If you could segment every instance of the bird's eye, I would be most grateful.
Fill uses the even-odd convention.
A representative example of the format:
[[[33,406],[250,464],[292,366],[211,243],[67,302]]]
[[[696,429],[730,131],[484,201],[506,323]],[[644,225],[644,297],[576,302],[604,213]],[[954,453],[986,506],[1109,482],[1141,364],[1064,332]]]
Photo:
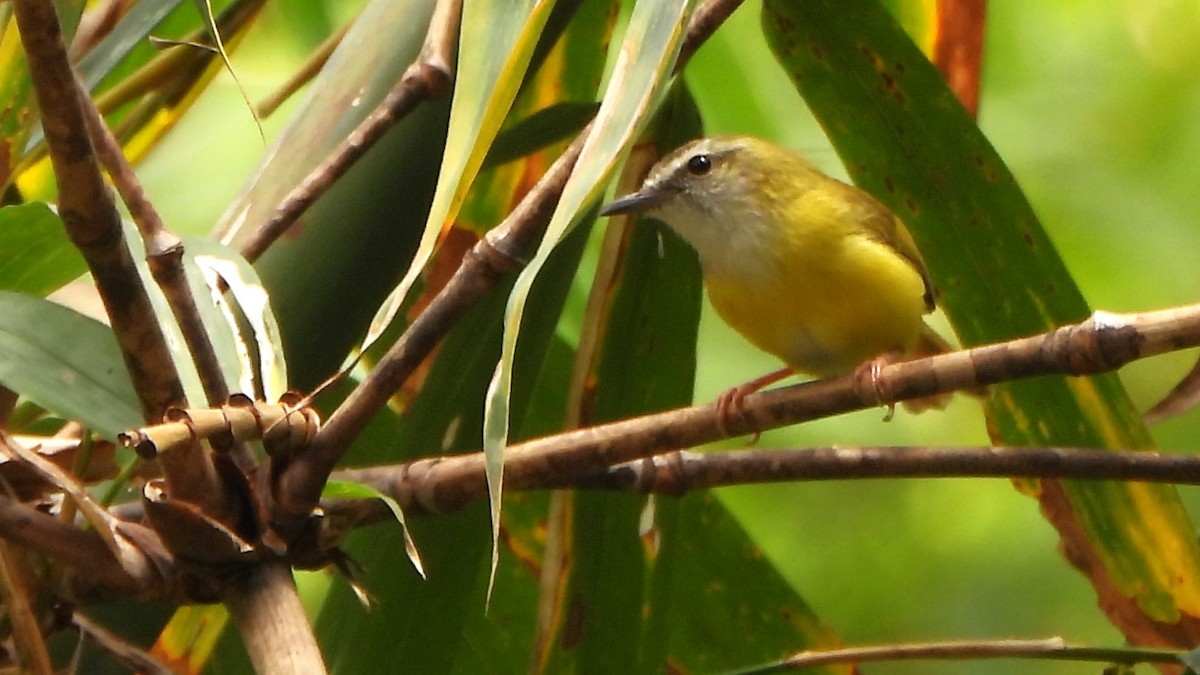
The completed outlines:
[[[712,168],[712,162],[710,156],[705,154],[697,154],[689,158],[687,162],[687,168],[689,172],[695,175],[703,175],[709,172]]]

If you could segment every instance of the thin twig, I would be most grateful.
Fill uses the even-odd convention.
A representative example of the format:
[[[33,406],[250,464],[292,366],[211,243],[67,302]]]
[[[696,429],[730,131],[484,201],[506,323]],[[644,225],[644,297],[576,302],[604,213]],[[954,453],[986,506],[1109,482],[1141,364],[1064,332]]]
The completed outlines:
[[[147,197],[137,176],[80,78],[75,79],[89,133],[99,158],[118,191],[141,235],[150,272],[162,291],[182,334],[200,379],[208,405],[214,407],[222,405],[229,399],[230,393],[222,368],[188,282],[183,262],[184,248],[182,241],[166,229],[159,214]],[[198,486],[184,492],[203,506],[205,512],[225,522],[230,522],[232,514],[238,510],[233,499],[214,472],[211,484]],[[257,465],[253,455],[245,444],[231,439],[229,443],[221,443],[214,440],[213,447],[220,451],[229,452],[245,473],[252,473]]]
[[[744,675],[785,672],[824,665],[872,661],[929,660],[970,660],[1008,658],[1115,663],[1131,665],[1139,663],[1180,664],[1180,653],[1174,650],[1150,649],[1130,647],[1108,648],[1067,646],[1062,637],[1036,640],[969,640],[852,647],[838,649],[806,651],[778,662],[738,671],[738,675]]]
[[[259,102],[256,107],[258,116],[265,119],[274,113],[284,102],[315,77],[328,61],[330,57],[339,45],[354,22],[353,18],[344,24],[317,46],[301,66],[281,85],[270,94]]]
[[[453,79],[453,37],[457,32],[462,0],[439,0],[420,55],[383,99],[335,149],[294,188],[283,198],[268,220],[260,225],[241,243],[240,252],[253,263],[314,203],[401,119],[425,100],[446,95]]]
[[[70,619],[71,623],[83,637],[89,639],[123,665],[135,672],[151,675],[172,675],[176,672],[144,650],[137,647],[79,612],[73,612]]]

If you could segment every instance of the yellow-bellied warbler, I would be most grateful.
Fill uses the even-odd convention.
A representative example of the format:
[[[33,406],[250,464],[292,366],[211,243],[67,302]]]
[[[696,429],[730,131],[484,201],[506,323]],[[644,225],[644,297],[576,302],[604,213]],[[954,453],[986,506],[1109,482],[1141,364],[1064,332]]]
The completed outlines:
[[[754,380],[722,396],[723,405],[739,407],[744,396],[795,371],[822,376],[869,372],[878,391],[878,371],[883,363],[949,351],[949,345],[924,322],[922,316],[934,309],[934,291],[922,258],[902,220],[866,192],[824,174],[799,154],[761,139],[738,135],[725,135],[691,141],[658,161],[639,189],[602,207],[601,215],[644,213],[665,222],[697,251],[710,301],[723,319],[757,347],[784,360],[788,368]],[[944,405],[944,397],[905,403],[912,411]]]

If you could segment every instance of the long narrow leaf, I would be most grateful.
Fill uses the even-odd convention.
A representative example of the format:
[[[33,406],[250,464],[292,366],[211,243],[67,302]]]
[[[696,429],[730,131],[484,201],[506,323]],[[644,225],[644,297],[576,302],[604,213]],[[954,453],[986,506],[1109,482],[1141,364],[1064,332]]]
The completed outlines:
[[[503,352],[489,388],[484,429],[484,443],[494,542],[499,538],[504,446],[507,442],[509,419],[509,394],[512,384],[513,357],[526,300],[534,279],[555,245],[561,240],[581,208],[598,196],[621,151],[628,146],[636,129],[643,122],[664,85],[679,49],[688,6],[688,2],[676,0],[662,3],[640,3],[635,7],[605,98],[570,179],[564,189],[535,258],[517,279],[506,310]],[[498,555],[498,544],[494,543],[492,565],[494,571]]]
[[[0,289],[38,296],[44,296],[85,272],[87,267],[77,248],[67,238],[61,220],[47,204],[40,202],[0,208]]]
[[[363,349],[368,348],[387,328],[402,305],[408,292],[429,259],[438,240],[452,222],[515,98],[543,28],[554,4],[554,0],[523,0],[519,3],[477,1],[464,2],[461,33],[466,44],[461,45],[449,126],[437,187],[421,239],[408,271],[380,308],[364,340]]]
[[[98,322],[52,302],[8,292],[0,292],[0,384],[67,418],[81,421],[110,439],[115,439],[118,433],[139,424],[141,419],[137,400],[111,329]]]
[[[1033,333],[1085,317],[1089,308],[1009,171],[934,68],[884,10],[871,0],[811,0],[803,3],[766,0],[763,25],[769,42],[829,135],[856,181],[886,202],[910,224],[942,292],[943,304],[964,342],[971,344]],[[1064,537],[1073,558],[1082,561],[1106,608],[1129,630],[1129,618],[1143,611],[1151,620],[1174,625],[1182,615],[1200,618],[1200,547],[1174,488],[1138,483],[1089,482],[1044,485],[1039,493],[1044,509]],[[1151,440],[1115,374],[1084,378],[1044,378],[1001,386],[987,406],[992,434],[997,443],[1123,448],[1150,448]]]

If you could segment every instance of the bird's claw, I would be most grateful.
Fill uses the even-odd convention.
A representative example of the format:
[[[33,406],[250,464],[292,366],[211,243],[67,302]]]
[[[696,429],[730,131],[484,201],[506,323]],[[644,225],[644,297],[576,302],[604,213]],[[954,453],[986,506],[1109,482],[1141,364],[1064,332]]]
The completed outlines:
[[[854,372],[856,386],[860,392],[869,387],[875,401],[876,405],[885,405],[885,397],[884,384],[881,375],[883,367],[896,363],[900,358],[900,354],[895,352],[889,352],[876,357],[859,365]],[[882,421],[889,422],[894,418],[895,402],[886,402],[887,412]]]

